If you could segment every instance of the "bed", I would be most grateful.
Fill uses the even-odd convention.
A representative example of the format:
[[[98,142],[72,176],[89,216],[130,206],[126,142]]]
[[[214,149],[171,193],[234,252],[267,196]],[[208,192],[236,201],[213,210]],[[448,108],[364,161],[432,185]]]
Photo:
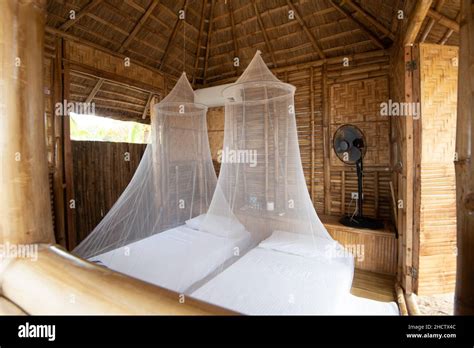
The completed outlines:
[[[199,230],[199,225],[187,224],[162,232],[120,248],[113,250],[89,259],[89,261],[97,263],[114,270],[162,287],[181,293],[185,293],[187,289],[205,278],[216,269],[233,258],[236,248],[243,249],[248,245],[250,237],[247,232],[227,237]]]
[[[398,309],[395,303],[384,303],[363,299],[350,294],[353,276],[353,257],[328,258],[322,254],[328,250],[327,245],[315,251],[308,247],[308,243],[302,247],[301,242],[306,243],[304,236],[298,242],[293,239],[289,242],[284,233],[269,243],[261,243],[258,247],[254,248],[224,271],[192,293],[192,297],[233,310],[240,313],[254,315],[323,315],[398,314]]]

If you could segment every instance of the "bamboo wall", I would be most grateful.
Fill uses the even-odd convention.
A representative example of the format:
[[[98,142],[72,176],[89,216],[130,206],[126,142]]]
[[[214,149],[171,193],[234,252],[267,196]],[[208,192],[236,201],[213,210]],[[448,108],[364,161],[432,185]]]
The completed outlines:
[[[392,210],[389,183],[391,177],[390,162],[390,119],[379,116],[381,103],[389,99],[389,57],[384,51],[379,51],[366,55],[349,58],[349,67],[344,67],[342,59],[331,60],[325,65],[298,67],[291,67],[287,69],[275,69],[275,73],[281,80],[296,86],[295,106],[301,157],[307,185],[318,214],[341,215],[345,213],[352,213],[355,208],[355,202],[351,202],[351,192],[357,192],[357,178],[354,166],[345,165],[337,159],[332,148],[332,136],[339,126],[349,123],[356,125],[362,129],[366,136],[369,148],[365,160],[364,195],[365,199],[364,212],[368,216],[390,219]],[[208,115],[208,125],[211,150],[213,159],[217,159],[217,151],[222,148],[223,140],[224,108],[210,108]]]
[[[102,219],[116,201],[131,180],[144,152],[146,144],[137,144],[83,141],[72,141],[72,150],[74,161],[74,184],[76,216],[75,223],[78,243],[86,237]],[[127,152],[130,160],[125,161]]]
[[[456,265],[456,188],[454,167],[456,130],[457,100],[458,48],[447,46],[420,44],[421,106],[423,111],[421,121],[421,149],[420,202],[420,224],[418,282],[418,295],[427,294],[453,292],[455,283]]]

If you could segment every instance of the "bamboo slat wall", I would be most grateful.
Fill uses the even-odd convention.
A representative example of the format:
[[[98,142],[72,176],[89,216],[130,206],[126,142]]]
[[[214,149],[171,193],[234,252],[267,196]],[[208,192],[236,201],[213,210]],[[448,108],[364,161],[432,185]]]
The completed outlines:
[[[418,294],[428,294],[448,292],[454,292],[456,268],[456,188],[454,168],[456,120],[457,110],[457,100],[458,48],[448,46],[420,44],[421,106],[423,111],[421,122],[422,141],[421,148],[421,198],[418,281]]]
[[[77,241],[79,242],[89,234],[111,208],[130,181],[140,161],[146,146],[145,144],[112,143],[106,142],[72,141],[72,149],[74,162],[74,184],[76,211],[76,225]],[[129,153],[130,162],[125,160],[125,153]]]
[[[298,136],[303,167],[307,185],[315,207],[319,214],[334,215],[341,215],[345,213],[352,213],[355,207],[355,202],[351,202],[351,192],[357,192],[357,180],[355,168],[345,165],[335,157],[332,147],[332,136],[339,126],[348,123],[352,123],[360,127],[365,133],[369,147],[365,162],[364,194],[365,200],[364,212],[369,216],[390,219],[392,210],[389,183],[391,175],[390,166],[390,118],[380,117],[380,103],[388,101],[389,95],[389,83],[388,78],[389,56],[381,50],[369,55],[360,58],[348,57],[349,66],[343,66],[343,59],[331,60],[326,66],[320,65],[274,70],[281,80],[296,86],[295,103]],[[208,113],[208,125],[211,150],[213,159],[217,159],[217,151],[222,148],[224,108],[211,108]]]

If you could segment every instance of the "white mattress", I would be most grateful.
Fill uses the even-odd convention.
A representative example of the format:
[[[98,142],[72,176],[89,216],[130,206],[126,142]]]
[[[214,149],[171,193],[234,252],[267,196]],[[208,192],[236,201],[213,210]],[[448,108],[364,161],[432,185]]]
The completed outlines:
[[[195,230],[183,225],[154,235],[126,246],[104,253],[89,260],[93,262],[99,262],[114,270],[151,283],[182,293],[192,285],[208,275],[227,260],[232,259],[236,247],[243,249],[248,242],[249,237],[247,233],[239,238],[226,238]]]
[[[395,304],[387,304],[363,299],[350,295],[353,272],[353,265],[346,260],[336,261],[324,261],[257,247],[249,252],[227,269],[192,293],[192,297],[230,309],[240,313],[254,315],[304,315],[375,314],[387,313],[397,314],[398,310]]]
[[[277,315],[334,314],[335,310],[342,304],[343,295],[350,291],[353,273],[352,264],[342,261],[324,261],[256,247],[224,271],[192,293],[192,297],[208,302],[245,314],[258,315]],[[340,285],[342,278],[346,280]]]

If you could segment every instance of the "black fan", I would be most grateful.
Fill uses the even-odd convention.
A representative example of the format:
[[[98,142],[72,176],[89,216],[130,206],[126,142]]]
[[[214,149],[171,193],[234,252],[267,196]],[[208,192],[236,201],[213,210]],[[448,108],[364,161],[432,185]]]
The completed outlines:
[[[355,164],[356,166],[358,182],[358,198],[357,215],[349,216],[345,216],[340,219],[341,223],[346,226],[353,227],[377,229],[383,228],[383,222],[366,217],[363,216],[363,195],[362,191],[363,183],[363,158],[367,150],[365,137],[361,130],[357,127],[352,125],[343,125],[334,133],[333,147],[335,152],[340,160],[348,165]]]

